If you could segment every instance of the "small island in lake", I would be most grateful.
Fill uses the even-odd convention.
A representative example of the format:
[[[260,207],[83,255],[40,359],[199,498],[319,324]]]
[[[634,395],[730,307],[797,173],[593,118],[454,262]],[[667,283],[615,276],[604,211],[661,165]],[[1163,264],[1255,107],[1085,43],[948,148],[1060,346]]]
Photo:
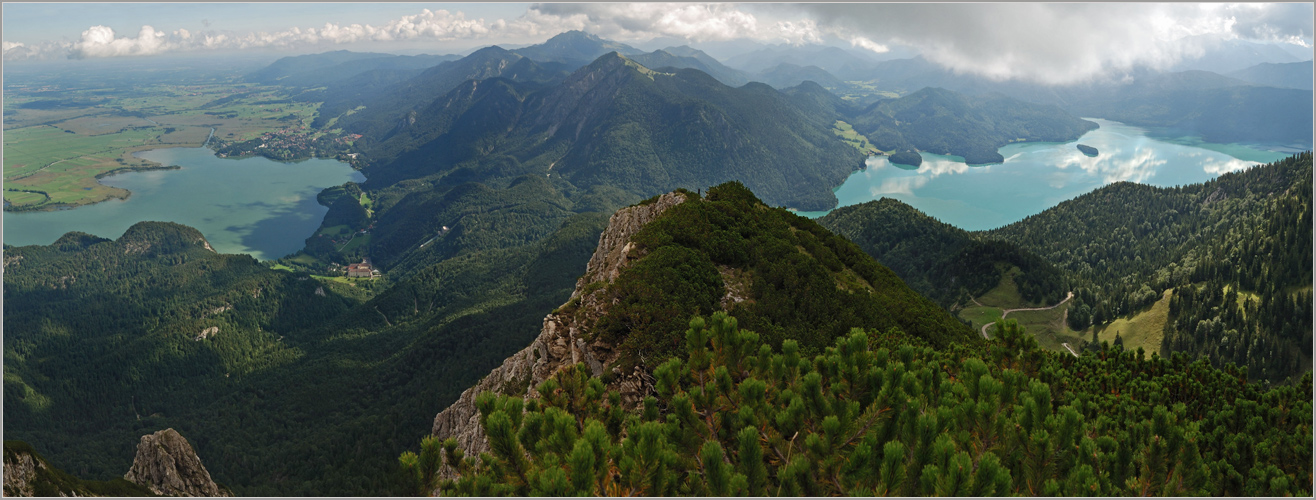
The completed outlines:
[[[920,166],[922,161],[921,157],[918,153],[910,151],[899,151],[891,154],[889,158],[892,163],[907,165],[916,167]]]
[[[1077,148],[1084,154],[1090,157],[1094,157],[1098,156],[1098,150],[1093,147],[1081,144],[1077,144]]]

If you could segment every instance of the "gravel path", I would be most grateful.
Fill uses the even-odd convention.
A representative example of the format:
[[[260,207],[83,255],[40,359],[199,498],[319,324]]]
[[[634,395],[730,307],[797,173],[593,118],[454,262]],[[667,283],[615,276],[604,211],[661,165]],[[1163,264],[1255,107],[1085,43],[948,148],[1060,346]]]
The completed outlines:
[[[1050,307],[1034,308],[1023,308],[1004,310],[1002,314],[1002,319],[1004,319],[1009,313],[1019,311],[1030,311],[1049,310],[1060,306],[1072,298],[1073,294],[1071,290],[1065,299]],[[991,340],[987,333],[987,328],[995,323],[989,323],[982,326],[981,333],[984,338]],[[978,303],[975,299],[974,303]]]

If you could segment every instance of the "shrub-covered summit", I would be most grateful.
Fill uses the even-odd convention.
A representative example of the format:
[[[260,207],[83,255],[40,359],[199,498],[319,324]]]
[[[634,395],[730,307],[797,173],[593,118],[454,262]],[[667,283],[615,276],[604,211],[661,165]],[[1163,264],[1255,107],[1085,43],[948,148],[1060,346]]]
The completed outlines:
[[[1231,368],[1222,371],[1179,355],[1163,359],[1117,349],[1078,357],[1044,351],[1014,323],[998,322],[999,336],[986,348],[933,349],[918,339],[895,333],[856,329],[810,360],[792,339],[775,349],[723,313],[689,322],[682,353],[655,370],[657,396],[647,398],[640,412],[626,413],[599,379],[588,377],[583,364],[563,370],[537,388],[538,398],[525,400],[485,393],[476,401],[492,452],[467,457],[454,440],[425,439],[419,455],[407,451],[399,459],[420,493],[485,496],[499,495],[886,496],[1070,496],[1307,495],[1311,490],[1311,375],[1298,384],[1264,391]],[[460,475],[456,480],[440,480],[439,467],[450,467]]]
[[[854,327],[901,330],[937,346],[979,340],[970,329],[923,296],[910,289],[895,273],[879,264],[852,243],[808,219],[779,208],[769,208],[737,181],[710,188],[703,198],[691,193],[687,200],[669,209],[633,235],[631,255],[639,257],[602,290],[611,305],[593,326],[593,335],[620,346],[634,360],[651,367],[679,352],[683,341],[679,333],[692,315],[705,315],[724,309],[737,316],[746,327],[762,333],[765,342],[778,347],[784,340],[793,339],[808,353],[818,352]],[[569,303],[562,311],[571,315],[573,305]]]

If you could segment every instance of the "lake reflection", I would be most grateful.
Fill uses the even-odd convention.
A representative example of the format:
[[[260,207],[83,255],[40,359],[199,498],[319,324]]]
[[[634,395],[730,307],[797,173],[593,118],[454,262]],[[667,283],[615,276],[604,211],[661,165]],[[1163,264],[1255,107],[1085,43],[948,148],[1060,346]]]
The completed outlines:
[[[1246,161],[1211,149],[1168,142],[1149,137],[1143,129],[1105,120],[1088,118],[1101,126],[1070,143],[1025,143],[1008,145],[998,150],[1006,160],[999,164],[973,166],[965,164],[960,157],[922,153],[923,163],[917,168],[892,164],[884,157],[869,158],[867,169],[853,174],[835,192],[842,207],[885,197],[898,199],[944,222],[969,230],[991,229],[1015,222],[1107,184],[1124,181],[1161,186],[1172,186],[1203,182],[1224,173],[1239,170],[1258,163],[1279,160],[1289,155],[1238,145],[1214,148],[1236,152],[1252,161]],[[1076,149],[1078,142],[1097,148],[1100,155],[1090,158]],[[825,216],[825,212],[797,212],[809,217]]]
[[[114,200],[73,209],[48,212],[4,213],[3,242],[10,245],[50,244],[68,231],[80,231],[108,238],[118,238],[133,224],[145,220],[175,222],[199,229],[217,251],[224,253],[247,253],[261,260],[278,258],[301,249],[305,240],[317,229],[328,209],[316,203],[316,195],[325,188],[349,181],[363,182],[364,177],[344,163],[333,160],[315,159],[292,163],[277,162],[265,158],[221,159],[205,148],[165,148],[138,153],[140,157],[165,165],[179,165],[183,169],[124,173],[102,179],[101,183],[130,190],[129,200]]]

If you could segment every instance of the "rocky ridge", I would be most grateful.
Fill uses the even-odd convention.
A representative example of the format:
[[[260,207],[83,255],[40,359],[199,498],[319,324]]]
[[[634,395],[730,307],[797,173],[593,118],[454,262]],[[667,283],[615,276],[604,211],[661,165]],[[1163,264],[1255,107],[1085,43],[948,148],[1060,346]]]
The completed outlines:
[[[586,341],[593,324],[611,304],[602,287],[590,285],[612,282],[630,264],[643,256],[630,239],[645,225],[673,206],[686,201],[686,195],[674,191],[661,196],[651,203],[624,208],[612,215],[584,274],[578,281],[570,299],[564,307],[545,317],[540,335],[527,347],[511,356],[476,384],[462,393],[458,400],[436,415],[431,434],[441,439],[454,438],[469,457],[489,450],[474,399],[484,391],[537,399],[536,387],[563,367],[584,362],[597,377],[615,363],[620,355],[610,344]],[[653,378],[643,366],[626,367],[612,366],[612,376],[608,389],[620,392],[624,406],[633,407],[652,391]],[[443,474],[450,477],[453,471],[445,466]]]
[[[123,478],[128,481],[145,487],[155,494],[165,496],[233,496],[231,492],[215,483],[187,440],[173,429],[169,428],[142,437],[132,466]]]
[[[3,469],[3,496],[35,496],[35,484],[39,470],[49,469],[45,463],[31,453],[21,452],[12,452],[7,447],[4,454]]]

